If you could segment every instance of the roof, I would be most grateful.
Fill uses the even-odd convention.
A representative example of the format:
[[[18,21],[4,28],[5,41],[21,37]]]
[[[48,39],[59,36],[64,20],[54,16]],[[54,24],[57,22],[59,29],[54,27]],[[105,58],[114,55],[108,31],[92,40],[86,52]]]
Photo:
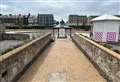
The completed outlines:
[[[1,16],[0,17],[1,18],[18,18],[19,17],[20,18],[27,17],[27,15],[10,15],[12,16],[8,15],[3,15]]]
[[[91,20],[91,22],[97,21],[110,20],[120,21],[120,18],[115,16],[109,15],[104,15],[97,17]]]

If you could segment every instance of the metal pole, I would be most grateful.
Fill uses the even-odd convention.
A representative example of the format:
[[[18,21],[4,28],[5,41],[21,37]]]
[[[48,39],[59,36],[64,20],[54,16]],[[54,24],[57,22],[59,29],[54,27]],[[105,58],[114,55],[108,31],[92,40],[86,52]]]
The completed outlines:
[[[54,27],[53,30],[53,40],[55,40],[55,36]]]
[[[66,27],[65,30],[65,39],[67,36],[66,31]]]
[[[58,29],[58,39],[59,37],[59,27]]]
[[[71,37],[71,27],[70,29],[70,39]]]

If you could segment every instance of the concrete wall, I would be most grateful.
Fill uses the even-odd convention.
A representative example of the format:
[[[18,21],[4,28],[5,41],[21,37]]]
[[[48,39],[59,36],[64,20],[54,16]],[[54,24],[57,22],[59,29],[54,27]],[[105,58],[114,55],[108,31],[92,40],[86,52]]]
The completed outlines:
[[[109,82],[120,82],[120,54],[116,53],[111,50],[110,50],[107,48],[103,47],[103,46],[98,44],[87,38],[79,34],[75,34],[72,38],[73,40],[76,44],[85,54],[90,60],[98,70],[101,75]]]
[[[37,54],[45,48],[46,45],[47,47],[47,44],[51,42],[52,39],[51,34],[52,33],[47,33],[42,36],[22,46],[10,52],[8,52],[8,53],[1,56],[0,57],[0,82],[15,82],[22,74],[25,70],[26,69],[28,68],[35,58],[38,58],[36,57],[40,55],[41,54]]]
[[[27,34],[3,34],[3,38],[1,39],[6,40],[23,40],[30,39],[30,36]]]

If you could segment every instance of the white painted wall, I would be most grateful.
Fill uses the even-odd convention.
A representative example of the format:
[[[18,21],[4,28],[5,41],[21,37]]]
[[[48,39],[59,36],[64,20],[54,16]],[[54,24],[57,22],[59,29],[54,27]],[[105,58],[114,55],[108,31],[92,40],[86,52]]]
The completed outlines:
[[[102,42],[106,42],[107,36],[107,32],[116,32],[117,33],[116,38],[117,36],[116,41],[117,42],[118,42],[118,38],[119,32],[120,22],[118,21],[95,21],[97,22],[93,22],[93,37],[95,40],[95,36],[94,32],[103,32],[103,37]]]

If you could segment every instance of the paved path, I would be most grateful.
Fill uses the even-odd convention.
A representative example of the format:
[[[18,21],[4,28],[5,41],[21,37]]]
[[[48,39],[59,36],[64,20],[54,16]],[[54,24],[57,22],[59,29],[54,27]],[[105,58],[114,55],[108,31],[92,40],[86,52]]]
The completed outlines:
[[[99,74],[98,72],[85,56],[83,54],[76,46],[72,41],[68,39],[64,39],[62,40],[58,39],[47,48],[41,55],[33,64],[25,73],[19,80],[18,82],[106,82]]]

